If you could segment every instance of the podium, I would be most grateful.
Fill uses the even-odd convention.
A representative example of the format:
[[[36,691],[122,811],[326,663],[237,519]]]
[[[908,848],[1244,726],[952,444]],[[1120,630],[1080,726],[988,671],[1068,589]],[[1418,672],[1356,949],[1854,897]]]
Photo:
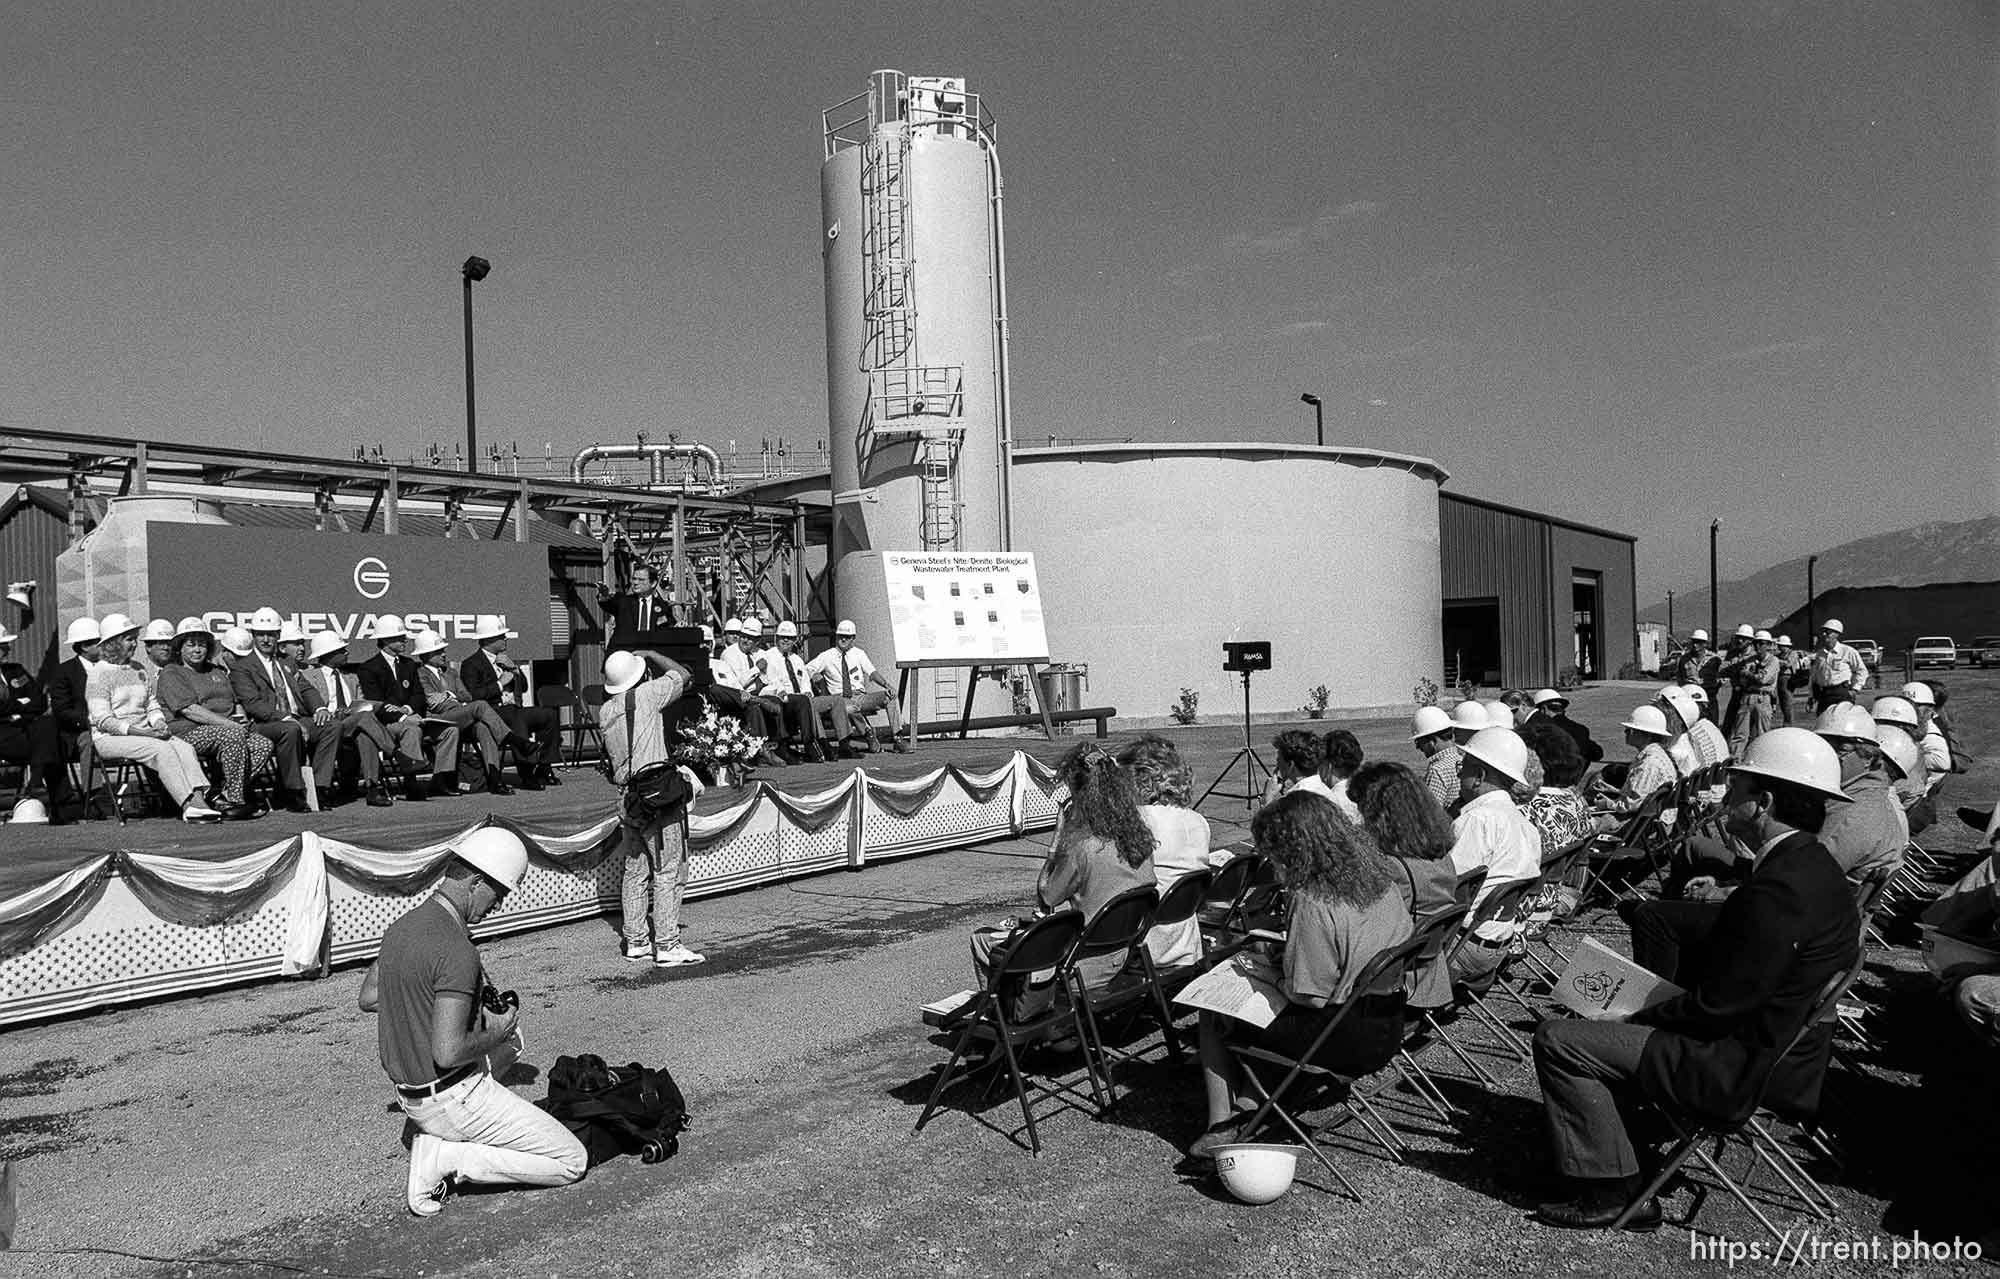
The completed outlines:
[[[642,650],[655,652],[680,664],[690,672],[689,692],[698,692],[711,686],[713,682],[709,650],[703,639],[700,627],[658,627],[648,631],[620,632],[608,640],[605,647],[606,656],[616,652]]]

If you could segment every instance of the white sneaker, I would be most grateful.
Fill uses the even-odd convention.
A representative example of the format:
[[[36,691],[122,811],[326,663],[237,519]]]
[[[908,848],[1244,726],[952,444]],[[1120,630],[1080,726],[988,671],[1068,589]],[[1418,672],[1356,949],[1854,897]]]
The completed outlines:
[[[688,966],[705,963],[705,957],[680,944],[671,948],[656,951],[654,957],[654,965],[661,967]]]
[[[189,804],[183,808],[181,816],[184,822],[199,823],[220,822],[223,816],[219,811],[197,804]]]
[[[428,1218],[440,1212],[449,1188],[449,1175],[442,1167],[442,1141],[431,1134],[419,1132],[413,1137],[406,1195],[408,1209],[415,1217]]]
[[[623,944],[622,950],[623,958],[629,962],[643,962],[648,959],[651,954],[651,947],[645,943],[634,944],[628,942]]]

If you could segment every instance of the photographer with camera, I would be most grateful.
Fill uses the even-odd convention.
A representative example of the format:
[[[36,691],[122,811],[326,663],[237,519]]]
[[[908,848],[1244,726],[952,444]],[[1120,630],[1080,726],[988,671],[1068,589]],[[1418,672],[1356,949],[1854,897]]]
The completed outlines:
[[[487,1070],[487,1057],[517,1039],[518,996],[488,986],[469,928],[487,916],[526,877],[527,853],[521,838],[497,826],[473,831],[455,848],[436,893],[392,923],[384,935],[379,956],[363,981],[357,1004],[364,1012],[377,1012],[380,1061],[396,1088],[399,1104],[415,1127],[405,1201],[412,1215],[429,1218],[439,1212],[452,1181],[548,1186],[570,1184],[584,1176],[587,1152],[563,1124],[506,1088]]]
[[[604,771],[622,791],[625,868],[622,900],[623,956],[632,963],[651,959],[658,967],[695,966],[705,959],[681,943],[679,920],[688,871],[687,811],[702,786],[690,770],[671,762],[668,716],[687,688],[690,672],[672,660],[649,650],[610,653],[604,664],[606,700],[597,713],[606,751]]]

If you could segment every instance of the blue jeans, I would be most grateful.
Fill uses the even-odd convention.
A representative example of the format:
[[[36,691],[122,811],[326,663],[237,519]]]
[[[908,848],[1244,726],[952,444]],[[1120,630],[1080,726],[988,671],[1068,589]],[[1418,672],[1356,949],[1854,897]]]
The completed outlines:
[[[679,820],[638,830],[628,827],[623,830],[625,865],[622,888],[622,928],[625,947],[635,950],[646,947],[650,935],[655,950],[668,950],[680,944],[680,912],[688,875],[688,853]]]

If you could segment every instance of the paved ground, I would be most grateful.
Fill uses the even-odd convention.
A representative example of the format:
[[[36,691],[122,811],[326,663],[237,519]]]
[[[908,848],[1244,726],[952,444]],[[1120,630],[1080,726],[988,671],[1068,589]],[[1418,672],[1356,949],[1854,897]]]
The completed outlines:
[[[672,974],[622,963],[609,920],[494,941],[485,948],[494,977],[521,992],[532,1065],[569,1050],[671,1065],[696,1116],[679,1157],[657,1167],[620,1159],[563,1191],[465,1195],[428,1223],[403,1214],[401,1126],[374,1060],[374,1023],[352,1006],[360,974],[243,989],[14,1030],[0,1040],[0,1151],[16,1161],[22,1191],[18,1251],[0,1255],[0,1274],[690,1275],[1285,1274],[1674,1274],[1717,1271],[1678,1229],[1650,1237],[1557,1234],[1523,1220],[1546,1183],[1545,1144],[1531,1071],[1495,1060],[1502,1088],[1490,1094],[1463,1080],[1445,1086],[1470,1114],[1462,1132],[1410,1114],[1411,1164],[1400,1167],[1351,1144],[1338,1157],[1368,1199],[1361,1205],[1307,1186],[1263,1209],[1235,1204],[1178,1153],[1201,1123],[1192,1069],[1153,1061],[1126,1074],[1131,1099],[1107,1120],[1049,1109],[1040,1160],[1009,1141],[1019,1119],[1010,1102],[979,1106],[963,1095],[920,1135],[910,1130],[943,1054],[916,1021],[916,1004],[969,983],[965,933],[1028,899],[1041,841],[1002,842],[693,903],[690,939],[712,962]],[[1843,1089],[1851,1167],[1838,1188],[1845,1219],[1811,1236],[1826,1243],[1972,1237],[1995,1226],[1993,1071],[1936,1005],[1912,951],[1880,952],[1867,980],[1889,1048]],[[1234,748],[1240,731],[1225,724],[1180,731],[1204,784]],[[1608,687],[1578,697],[1580,715],[1606,738],[1643,689]],[[1410,758],[1401,724],[1357,725],[1370,755]],[[1978,676],[1958,676],[1972,723],[1994,723],[2000,699]],[[1702,1223],[1750,1241],[1749,1218],[1718,1197],[1703,1208]],[[1240,834],[1241,803],[1210,801],[1217,843]],[[1960,795],[2000,790],[2000,767],[1982,763]],[[1945,824],[1938,845],[1966,849],[1969,834]],[[1887,1262],[1832,1266],[1832,1273],[1874,1271]]]

